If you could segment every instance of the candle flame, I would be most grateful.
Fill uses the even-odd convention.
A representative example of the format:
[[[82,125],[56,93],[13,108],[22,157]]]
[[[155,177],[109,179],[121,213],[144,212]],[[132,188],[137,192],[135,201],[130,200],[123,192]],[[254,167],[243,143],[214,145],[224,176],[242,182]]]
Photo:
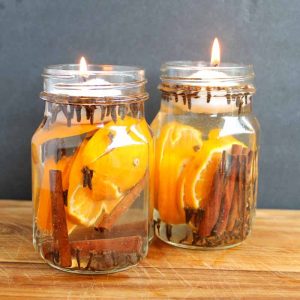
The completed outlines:
[[[215,38],[213,44],[211,54],[211,65],[216,66],[218,66],[220,63],[220,47],[219,42],[217,38]]]
[[[79,71],[81,76],[87,76],[87,63],[85,57],[81,57],[79,67]]]

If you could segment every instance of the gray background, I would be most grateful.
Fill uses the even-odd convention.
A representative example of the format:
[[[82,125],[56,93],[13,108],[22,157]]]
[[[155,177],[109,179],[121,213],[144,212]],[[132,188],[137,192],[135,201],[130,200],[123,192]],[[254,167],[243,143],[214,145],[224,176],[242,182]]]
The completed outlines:
[[[224,61],[251,63],[255,66],[257,93],[255,97],[254,110],[260,120],[262,129],[262,149],[260,163],[260,182],[258,203],[260,207],[289,208],[300,208],[299,190],[300,164],[300,98],[299,72],[300,68],[300,1],[259,0],[217,0],[213,1],[187,0],[130,0],[99,1],[85,0],[0,0],[0,141],[1,145],[0,162],[0,198],[31,199],[30,158],[30,138],[43,116],[43,102],[37,98],[42,86],[40,75],[43,67],[50,64],[77,62],[83,53],[90,62],[96,63],[141,65],[146,68],[149,81],[147,88],[152,98],[146,104],[148,121],[152,120],[159,108],[160,98],[156,88],[159,81],[159,68],[161,63],[167,60],[192,59],[202,59],[209,60],[211,40],[217,35],[221,41]]]

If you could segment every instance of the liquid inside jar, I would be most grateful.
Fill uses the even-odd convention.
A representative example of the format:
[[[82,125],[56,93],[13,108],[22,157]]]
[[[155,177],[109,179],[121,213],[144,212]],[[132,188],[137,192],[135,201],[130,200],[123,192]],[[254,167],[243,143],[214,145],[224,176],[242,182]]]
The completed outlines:
[[[53,267],[67,271],[81,273],[106,273],[120,271],[136,264],[147,254],[148,242],[149,159],[151,144],[151,135],[143,114],[144,102],[100,105],[64,104],[47,102],[45,116],[43,122],[34,135],[32,141],[32,165],[34,216],[34,245],[44,259]]]
[[[221,99],[211,99],[209,91],[206,95],[210,98],[196,97],[197,93],[192,96],[177,86],[173,89],[163,89],[163,97],[160,111],[151,125],[155,136],[155,199],[154,206],[155,232],[158,237],[167,243],[185,248],[211,249],[232,247],[242,242],[250,232],[256,205],[257,183],[258,124],[254,116],[250,113],[252,98],[247,96],[239,105],[237,99],[225,99],[225,105],[223,111],[215,112],[216,102]],[[209,105],[212,101],[215,107],[211,110]]]

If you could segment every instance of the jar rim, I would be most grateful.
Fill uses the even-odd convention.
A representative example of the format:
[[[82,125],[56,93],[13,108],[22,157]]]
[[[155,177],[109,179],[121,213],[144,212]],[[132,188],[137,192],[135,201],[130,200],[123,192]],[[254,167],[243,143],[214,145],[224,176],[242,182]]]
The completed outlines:
[[[253,65],[249,64],[223,63],[219,65],[213,66],[207,62],[203,61],[169,61],[162,64],[161,69],[161,77],[160,77],[162,81],[187,82],[196,84],[207,83],[211,82],[213,80],[215,84],[229,81],[239,83],[253,80],[255,73],[254,75]]]
[[[107,64],[87,64],[87,71],[84,72],[87,76],[108,74],[117,75],[123,74],[126,75],[135,75],[144,78],[145,76],[145,70],[138,66],[113,65]],[[50,65],[44,68],[42,75],[44,77],[69,76],[76,76],[80,75],[80,70],[79,72],[80,64],[57,64],[55,65]]]
[[[145,89],[146,82],[144,69],[136,66],[108,65],[87,64],[87,69],[83,72],[80,71],[79,64],[62,64],[60,65],[51,65],[45,68],[42,74],[44,81],[44,88],[43,93],[65,96],[76,97],[103,98],[107,97],[124,99],[129,98],[144,98],[146,94]]]

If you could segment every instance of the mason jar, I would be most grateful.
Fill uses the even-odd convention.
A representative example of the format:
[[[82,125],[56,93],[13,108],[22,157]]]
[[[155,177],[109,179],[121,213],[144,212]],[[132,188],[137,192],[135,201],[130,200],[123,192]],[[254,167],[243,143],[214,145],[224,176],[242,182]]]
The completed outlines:
[[[259,135],[259,124],[252,111],[254,89],[253,82],[254,73],[252,66],[245,65],[225,64],[218,66],[212,66],[204,62],[183,61],[166,62],[161,69],[161,83],[159,87],[162,97],[160,110],[152,124],[155,142],[154,191],[154,206],[155,234],[166,243],[183,248],[206,249],[218,249],[227,248],[240,244],[250,233],[256,205],[258,169]]]
[[[33,242],[36,249],[48,264],[60,270],[77,273],[109,273],[119,271],[135,265],[146,256],[148,248],[149,190],[150,155],[152,150],[152,136],[144,117],[144,103],[148,98],[145,88],[146,81],[143,69],[134,67],[107,65],[88,65],[86,72],[81,72],[78,65],[54,65],[43,69],[44,88],[40,96],[45,102],[44,119],[32,137],[32,186],[34,214],[33,231]]]

